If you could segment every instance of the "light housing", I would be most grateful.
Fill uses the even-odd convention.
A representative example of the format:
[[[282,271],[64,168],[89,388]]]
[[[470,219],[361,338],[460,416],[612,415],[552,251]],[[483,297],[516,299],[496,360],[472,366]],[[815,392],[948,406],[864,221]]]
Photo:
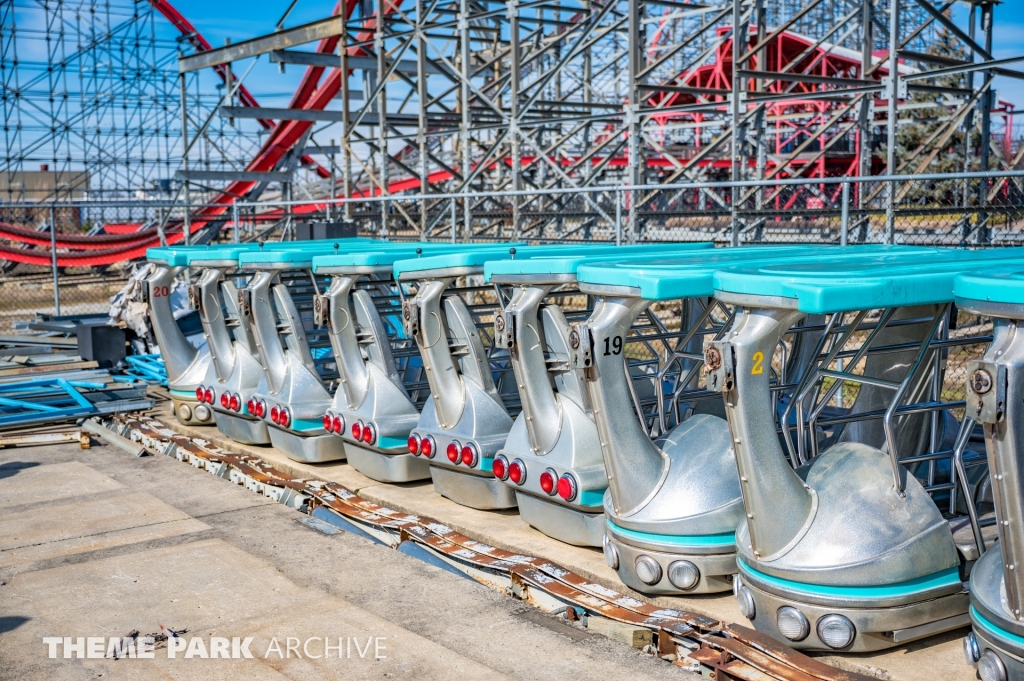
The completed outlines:
[[[261,418],[267,414],[267,406],[265,400],[260,400],[256,402],[256,415]]]
[[[686,560],[676,560],[669,564],[667,571],[667,575],[670,583],[677,588],[684,591],[692,589],[699,583],[700,577],[700,572],[696,565],[690,561]]]
[[[451,441],[446,448],[446,455],[449,461],[453,464],[458,465],[460,461],[461,455],[460,451],[461,447],[459,441]]]
[[[790,606],[783,606],[777,611],[776,622],[779,632],[788,639],[792,641],[802,641],[810,634],[810,623],[804,614],[795,608]]]
[[[210,388],[206,388],[204,394],[204,401],[207,403],[212,405],[214,403],[215,395],[214,391]]]
[[[507,457],[504,455],[499,454],[494,460],[492,464],[492,472],[495,478],[503,481],[508,479],[509,475],[509,463]]]
[[[852,644],[856,634],[856,630],[852,622],[844,616],[836,614],[829,614],[818,620],[816,627],[818,637],[824,644],[833,649],[840,649],[845,648]]]
[[[976,636],[972,630],[963,640],[963,648],[965,659],[968,665],[974,665],[979,661],[981,654],[979,645]]]
[[[414,433],[408,437],[407,444],[409,453],[414,456],[418,456],[420,452],[420,438]]]
[[[461,448],[460,455],[462,463],[467,466],[472,468],[476,466],[479,460],[477,449],[472,443],[468,443]]]
[[[742,616],[749,620],[753,620],[756,616],[756,607],[752,595],[745,585],[740,584],[735,593],[739,609]]]
[[[602,549],[606,563],[612,570],[618,570],[619,564],[619,557],[617,549],[612,544],[608,535],[604,534],[602,542]]]
[[[518,485],[524,484],[527,478],[527,472],[525,463],[521,460],[517,458],[510,463],[508,473],[509,479],[514,483]]]
[[[204,386],[200,385],[201,386],[197,387],[195,392],[197,401],[204,402],[205,398],[205,390]]]
[[[239,412],[241,408],[241,400],[239,395],[233,394],[230,398],[229,402],[229,406],[232,411]]]
[[[423,436],[420,447],[420,455],[430,459],[434,458],[436,454],[436,443],[433,437],[428,435],[424,437]]]
[[[539,475],[539,483],[542,490],[549,495],[554,495],[557,491],[557,474],[553,469],[547,468]]]
[[[351,435],[354,440],[358,441],[362,441],[362,435],[363,423],[361,420],[354,421],[351,426]]]
[[[662,574],[662,569],[659,563],[651,557],[646,555],[639,555],[635,560],[634,566],[636,574],[640,581],[650,586],[656,584],[661,580]]]
[[[251,414],[255,414],[256,408],[256,402],[251,398],[246,401],[246,413]]]
[[[344,422],[344,418],[339,415],[334,415],[332,423],[332,431],[336,434],[340,435],[344,430],[345,423]]]
[[[230,409],[230,400],[229,393],[225,392],[220,395],[220,404],[223,409]]]
[[[362,441],[367,444],[371,445],[375,443],[377,436],[375,427],[371,422],[364,425],[362,433]]]
[[[578,485],[574,476],[570,474],[566,473],[559,478],[557,485],[557,491],[559,496],[564,500],[568,502],[574,501],[578,495]]]
[[[1002,661],[996,653],[992,650],[988,650],[979,657],[977,670],[981,681],[1007,681],[1007,671]]]
[[[279,410],[277,406],[273,406],[270,410],[269,415],[272,422],[276,424],[279,422]]]
[[[326,413],[322,420],[324,430],[330,432],[332,425],[332,418],[330,413]]]
[[[284,427],[288,427],[290,423],[290,415],[288,409],[281,407],[279,414],[279,425]]]

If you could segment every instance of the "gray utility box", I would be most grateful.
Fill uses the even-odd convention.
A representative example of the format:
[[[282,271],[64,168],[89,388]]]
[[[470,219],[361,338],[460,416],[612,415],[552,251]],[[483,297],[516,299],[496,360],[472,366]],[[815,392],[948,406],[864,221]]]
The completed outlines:
[[[323,240],[353,238],[358,234],[355,222],[348,221],[344,222],[296,222],[295,235],[296,240]]]
[[[79,356],[84,360],[98,362],[100,367],[112,367],[125,358],[126,354],[126,335],[123,329],[103,324],[97,324],[81,323],[76,326]]]

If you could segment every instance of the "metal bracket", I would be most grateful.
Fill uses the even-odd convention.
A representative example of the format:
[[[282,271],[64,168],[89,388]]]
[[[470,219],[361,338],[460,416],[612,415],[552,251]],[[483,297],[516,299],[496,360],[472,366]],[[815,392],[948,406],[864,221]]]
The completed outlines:
[[[402,316],[404,329],[407,335],[412,338],[418,337],[420,330],[419,307],[414,301],[402,300]]]
[[[494,322],[495,336],[495,346],[511,350],[515,344],[516,315],[513,313],[506,313],[502,311],[496,313]]]
[[[330,303],[327,295],[318,294],[314,296],[313,306],[314,325],[321,327],[326,327],[330,319]]]
[[[250,317],[252,312],[251,297],[251,291],[245,288],[238,290],[238,314],[242,317]]]
[[[897,78],[896,84],[897,90],[897,99],[908,99],[908,90],[907,81],[902,78]],[[883,95],[888,95],[892,86],[891,75],[881,77],[882,91]]]
[[[734,373],[733,348],[732,343],[723,341],[711,341],[704,347],[704,373],[706,377],[708,391],[728,391],[732,389],[734,384]]]
[[[572,368],[579,369],[586,369],[592,366],[593,362],[593,336],[589,326],[585,321],[581,323],[570,325],[568,338],[570,350],[570,364]]]
[[[1006,368],[984,360],[972,360],[967,363],[968,385],[968,396],[965,416],[982,423],[994,424],[1003,419],[1006,405]]]
[[[188,287],[188,300],[190,308],[195,311],[201,311],[202,305],[202,295],[200,286],[197,284],[190,284]]]

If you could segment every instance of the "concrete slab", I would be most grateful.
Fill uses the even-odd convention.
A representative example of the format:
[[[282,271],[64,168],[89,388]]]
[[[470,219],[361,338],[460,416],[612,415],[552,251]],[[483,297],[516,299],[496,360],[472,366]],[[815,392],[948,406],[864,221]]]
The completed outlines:
[[[5,508],[42,502],[50,502],[70,497],[114,491],[124,489],[122,484],[78,461],[74,461],[41,466],[35,462],[12,460],[0,465],[0,508]]]
[[[204,523],[146,493],[137,493],[77,503],[66,503],[23,512],[0,515],[0,567],[63,556],[209,529]]]

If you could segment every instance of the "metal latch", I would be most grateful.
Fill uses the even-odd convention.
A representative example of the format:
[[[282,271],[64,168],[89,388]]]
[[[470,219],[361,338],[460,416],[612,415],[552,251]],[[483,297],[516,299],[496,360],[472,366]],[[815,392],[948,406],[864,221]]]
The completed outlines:
[[[577,324],[570,325],[568,339],[570,350],[570,365],[576,369],[585,369],[591,367],[593,363],[593,337],[589,325],[585,322]]]
[[[1001,420],[1005,413],[1006,385],[1006,368],[983,360],[970,360],[967,365],[968,385],[968,393],[966,403],[966,416],[982,423],[994,424]]]
[[[252,311],[251,298],[251,291],[245,288],[243,288],[238,290],[238,300],[239,316],[251,316]]]
[[[404,300],[402,303],[402,316],[404,329],[408,337],[414,338],[418,337],[420,330],[419,308],[415,301]]]
[[[515,342],[515,334],[516,316],[512,313],[505,313],[505,311],[500,311],[495,314],[494,326],[495,332],[495,346],[512,350]]]
[[[202,302],[201,287],[197,284],[192,284],[188,286],[188,300],[190,308],[195,311],[201,311],[202,307]]]
[[[314,296],[313,305],[314,324],[320,327],[324,327],[328,326],[330,318],[330,303],[328,295],[318,294]]]
[[[722,341],[713,341],[704,346],[704,366],[703,371],[706,377],[707,389],[711,391],[727,391],[732,389],[734,376],[733,347],[731,343]]]

